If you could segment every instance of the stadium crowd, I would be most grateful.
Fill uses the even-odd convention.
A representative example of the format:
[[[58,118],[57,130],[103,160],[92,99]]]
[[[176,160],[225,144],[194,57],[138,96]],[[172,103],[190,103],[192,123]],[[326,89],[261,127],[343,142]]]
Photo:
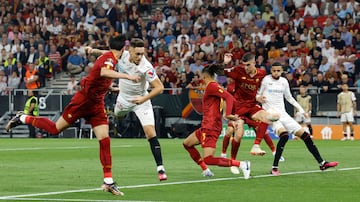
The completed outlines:
[[[269,72],[272,63],[279,62],[286,68],[286,75],[291,87],[308,86],[319,88],[323,92],[338,91],[341,84],[345,82],[351,87],[360,87],[359,73],[360,69],[360,34],[359,30],[360,12],[360,4],[354,0],[203,0],[168,0],[162,8],[152,8],[152,0],[0,0],[0,86],[1,94],[6,94],[8,90],[16,88],[42,88],[48,86],[47,82],[63,72],[85,76],[95,61],[95,57],[86,55],[84,46],[104,49],[108,48],[107,39],[111,36],[124,33],[128,39],[135,37],[143,39],[146,45],[147,57],[153,64],[159,77],[167,88],[195,88],[201,84],[199,74],[203,67],[214,62],[222,62],[224,53],[229,52],[233,54],[233,65],[239,64],[244,53],[249,52],[256,54],[257,67],[265,69]],[[219,83],[226,87],[227,79],[222,76],[217,76]],[[168,93],[177,91],[164,91]]]

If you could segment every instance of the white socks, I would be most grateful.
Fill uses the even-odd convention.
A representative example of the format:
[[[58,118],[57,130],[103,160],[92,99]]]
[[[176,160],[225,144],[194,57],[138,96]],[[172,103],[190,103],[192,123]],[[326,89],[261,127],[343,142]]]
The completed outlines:
[[[104,182],[107,184],[113,184],[114,183],[113,178],[111,178],[107,177],[109,178],[104,178]]]

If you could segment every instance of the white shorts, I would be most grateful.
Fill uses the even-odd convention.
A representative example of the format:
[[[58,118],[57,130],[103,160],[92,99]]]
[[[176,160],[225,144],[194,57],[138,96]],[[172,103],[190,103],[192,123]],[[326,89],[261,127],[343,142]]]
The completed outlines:
[[[308,114],[310,115],[306,118],[303,113],[297,112],[296,112],[295,116],[295,120],[299,123],[311,123],[311,114]]]
[[[294,134],[301,129],[302,129],[302,126],[289,115],[286,113],[281,113],[280,118],[278,121],[272,123],[272,128],[275,132],[277,135],[278,130],[281,128],[285,128],[289,133],[293,133]]]
[[[153,108],[150,100],[147,101],[142,104],[138,105],[133,103],[131,103],[125,100],[120,97],[118,97],[115,107],[114,112],[116,116],[123,117],[128,113],[132,111],[136,114],[142,125],[142,126],[149,125],[155,125]]]
[[[341,116],[340,120],[342,123],[345,122],[354,122],[354,116],[353,111],[349,111],[351,112],[342,113]]]

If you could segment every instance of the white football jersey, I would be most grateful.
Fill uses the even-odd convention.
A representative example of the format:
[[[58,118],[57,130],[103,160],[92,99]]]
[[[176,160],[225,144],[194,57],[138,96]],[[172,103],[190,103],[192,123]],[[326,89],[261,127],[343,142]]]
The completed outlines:
[[[158,78],[154,68],[152,64],[143,56],[139,64],[139,65],[129,62],[130,52],[125,50],[122,55],[117,64],[117,68],[119,72],[131,75],[137,75],[140,77],[140,81],[136,82],[126,79],[119,79],[119,87],[120,91],[119,96],[120,96],[127,101],[131,101],[135,96],[142,96],[148,94],[147,90],[149,86],[149,82],[151,82]]]
[[[304,111],[302,108],[296,101],[293,97],[290,91],[289,83],[288,82],[285,78],[281,77],[277,80],[273,79],[271,75],[266,75],[262,81],[258,94],[259,95],[265,96],[265,103],[263,103],[262,107],[266,110],[274,110],[281,113],[286,113],[285,103],[284,102],[284,98],[291,104],[298,109],[299,112],[303,113]]]

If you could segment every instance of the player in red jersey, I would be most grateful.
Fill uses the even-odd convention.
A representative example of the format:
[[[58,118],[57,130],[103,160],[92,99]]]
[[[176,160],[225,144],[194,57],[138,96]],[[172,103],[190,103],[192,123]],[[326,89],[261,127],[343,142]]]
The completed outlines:
[[[231,78],[235,81],[235,89],[234,96],[235,100],[234,107],[235,113],[240,117],[246,117],[251,120],[257,121],[256,124],[256,138],[253,146],[250,153],[254,155],[263,155],[267,153],[260,148],[260,143],[266,134],[268,123],[275,121],[279,119],[279,114],[271,114],[262,109],[262,107],[257,104],[256,97],[257,90],[259,89],[262,80],[266,74],[265,70],[256,68],[255,54],[247,53],[243,56],[242,61],[243,65],[229,68],[224,68],[225,75]],[[234,141],[235,143],[234,147],[234,151],[237,151],[240,145],[240,140],[242,136],[241,127],[237,127],[239,131],[235,131]],[[231,62],[232,58],[232,53],[228,53],[224,55],[224,61],[225,65]],[[275,148],[273,144],[272,143],[272,147]]]
[[[236,125],[237,130],[238,138],[234,138],[232,139],[231,150],[231,159],[236,159],[239,147],[237,145],[241,143],[241,139],[244,133],[244,125],[245,123],[256,130],[259,123],[258,121],[254,121],[248,118],[243,116],[244,117],[239,117],[239,120],[235,123],[233,121],[229,121],[228,123],[228,127],[225,134],[223,138],[221,157],[227,158],[226,157],[226,153],[231,137],[233,137],[235,132],[234,127],[234,125]],[[273,154],[274,155],[275,155],[276,149],[273,143],[271,138],[267,132],[264,137],[265,142],[266,142]],[[230,94],[234,95],[235,91],[235,83],[233,79],[229,78],[227,78],[228,82],[226,89]],[[239,170],[236,168],[232,168],[231,171],[235,174],[239,174]],[[285,160],[281,155],[280,161],[284,161]]]
[[[137,76],[133,76],[121,73],[114,70],[118,60],[122,53],[125,45],[125,36],[118,36],[109,38],[110,50],[98,58],[95,63],[88,76],[81,80],[81,90],[72,97],[71,101],[66,107],[60,118],[56,122],[56,123],[44,117],[37,117],[26,115],[19,113],[7,123],[6,130],[8,131],[12,128],[22,124],[30,124],[38,128],[46,131],[54,135],[58,134],[73,124],[73,123],[80,118],[85,118],[91,125],[100,145],[100,160],[103,167],[104,181],[102,187],[104,191],[110,192],[115,195],[124,195],[119,189],[113,180],[111,168],[112,166],[112,159],[110,149],[109,129],[107,115],[105,112],[104,97],[111,85],[113,79],[120,78],[125,78],[130,80],[137,81],[141,78]]]
[[[238,120],[237,116],[231,114],[233,106],[233,97],[226,91],[220,87],[220,86],[214,79],[215,72],[221,70],[217,65],[213,64],[203,68],[201,77],[204,81],[206,86],[204,94],[202,99],[203,103],[203,120],[200,128],[193,132],[184,140],[183,144],[184,148],[188,151],[191,157],[203,170],[203,176],[210,177],[214,175],[206,165],[216,165],[224,167],[236,166],[242,170],[244,175],[244,179],[248,179],[250,176],[250,161],[240,161],[228,159],[229,158],[214,157],[216,147],[216,143],[222,130],[222,115],[221,111],[223,105],[222,101],[225,100],[225,118],[231,120]],[[203,151],[203,159],[199,152],[194,146],[201,144]]]

